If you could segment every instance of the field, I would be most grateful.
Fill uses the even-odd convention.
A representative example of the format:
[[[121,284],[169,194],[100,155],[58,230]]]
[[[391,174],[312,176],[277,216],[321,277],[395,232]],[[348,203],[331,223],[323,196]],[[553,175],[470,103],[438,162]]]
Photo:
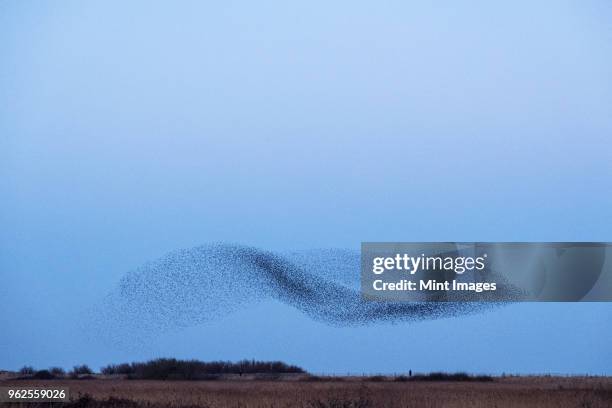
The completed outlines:
[[[612,377],[516,377],[495,378],[493,382],[409,381],[398,381],[391,378],[361,378],[357,377],[278,380],[157,381],[145,380],[100,379],[78,380],[22,380],[0,381],[0,387],[13,386],[23,388],[36,386],[69,387],[72,402],[56,405],[66,407],[150,407],[220,407],[264,408],[284,407],[327,408],[406,407],[424,408],[433,407],[477,408],[482,407],[594,408],[612,407]],[[11,403],[4,405],[17,408],[20,404]],[[40,407],[50,407],[49,403],[40,403]],[[21,404],[34,408],[37,404]]]

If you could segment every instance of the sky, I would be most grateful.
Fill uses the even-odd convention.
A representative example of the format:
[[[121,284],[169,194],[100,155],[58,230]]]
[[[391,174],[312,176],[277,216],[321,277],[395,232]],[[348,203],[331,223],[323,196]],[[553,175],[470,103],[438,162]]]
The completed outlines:
[[[39,1],[0,1],[0,368],[90,365],[163,356],[209,359],[265,358],[287,360],[316,372],[386,372],[448,370],[494,373],[611,373],[612,304],[521,304],[470,317],[406,324],[337,328],[313,321],[287,306],[270,300],[207,324],[161,335],[146,349],[130,350],[81,337],[86,309],[112,290],[125,273],[172,250],[222,240],[277,251],[318,248],[359,249],[361,241],[612,241],[612,144],[612,5],[609,1],[421,2],[389,1],[220,2]]]

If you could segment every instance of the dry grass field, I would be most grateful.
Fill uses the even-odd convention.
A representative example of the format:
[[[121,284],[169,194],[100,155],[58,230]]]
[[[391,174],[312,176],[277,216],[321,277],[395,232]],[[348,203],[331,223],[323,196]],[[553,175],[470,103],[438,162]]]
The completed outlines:
[[[543,408],[589,408],[612,407],[612,378],[592,377],[513,377],[497,378],[492,382],[433,382],[380,380],[372,381],[352,377],[334,380],[304,381],[294,380],[284,381],[178,381],[120,380],[63,380],[41,381],[25,380],[0,382],[0,386],[33,387],[49,386],[53,387],[66,386],[70,388],[72,402],[56,405],[67,407],[211,407],[271,408],[278,407],[338,408],[403,407],[427,408],[431,407],[484,408],[526,407]],[[20,405],[12,403],[4,406],[16,407]],[[50,407],[49,403],[42,403],[38,406]],[[32,408],[36,404],[21,404]]]

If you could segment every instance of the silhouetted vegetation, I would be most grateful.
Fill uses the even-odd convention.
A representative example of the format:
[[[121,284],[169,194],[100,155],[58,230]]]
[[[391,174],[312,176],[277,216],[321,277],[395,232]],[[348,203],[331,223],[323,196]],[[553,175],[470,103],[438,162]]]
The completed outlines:
[[[91,375],[94,374],[92,369],[88,366],[88,365],[84,364],[82,365],[78,365],[73,367],[73,369],[69,374],[71,378],[76,379],[90,379],[95,378]]]
[[[215,380],[222,374],[272,374],[305,373],[303,369],[293,365],[289,365],[279,361],[265,362],[267,361],[245,360],[236,363],[223,361],[205,362],[194,360],[182,360],[162,358],[142,363],[135,362],[130,364],[125,363],[116,365],[109,365],[101,369],[101,373],[107,375],[125,375],[131,379],[181,380]]]
[[[344,381],[349,377],[335,376],[324,376],[312,375],[308,375],[301,378],[300,377],[300,381],[311,382],[340,382]]]
[[[78,365],[73,367],[73,369],[71,373],[79,375],[88,375],[93,374],[93,371],[88,365],[84,364],[82,365]]]
[[[53,376],[58,377],[62,377],[66,374],[64,369],[60,367],[51,367],[50,366],[49,371]]]
[[[38,370],[30,377],[33,379],[44,380],[55,379],[56,377],[48,370]]]
[[[100,369],[101,373],[107,375],[130,375],[135,373],[135,363],[130,364],[128,363],[121,363],[123,364],[112,365],[114,364],[109,365]]]
[[[487,382],[494,381],[493,376],[481,375],[471,375],[463,372],[455,373],[434,372],[428,374],[402,375],[390,376],[378,375],[358,377],[362,380],[360,381],[371,382],[384,382],[391,381],[398,382],[421,381],[428,381],[433,382],[438,381],[461,382]]]
[[[18,373],[20,376],[16,379],[27,379],[48,380],[53,379],[62,378],[66,377],[66,373],[63,368],[57,367],[52,367],[48,369],[37,370],[30,366],[25,366],[19,370]]]
[[[35,369],[31,366],[24,366],[19,370],[19,374],[25,376],[32,375],[35,373]]]
[[[485,375],[479,375],[475,376],[465,373],[461,372],[457,373],[452,373],[435,372],[427,374],[417,374],[407,378],[402,380],[406,381],[465,381],[488,382],[493,381],[493,377]],[[399,380],[396,378],[397,381],[403,381]]]

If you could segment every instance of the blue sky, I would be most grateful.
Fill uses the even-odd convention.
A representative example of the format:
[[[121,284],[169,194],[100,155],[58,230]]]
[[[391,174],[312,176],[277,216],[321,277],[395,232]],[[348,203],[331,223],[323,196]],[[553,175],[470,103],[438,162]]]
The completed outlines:
[[[521,305],[473,317],[415,324],[349,329],[326,328],[275,302],[261,305],[269,319],[247,310],[216,322],[214,327],[196,327],[165,337],[139,353],[79,339],[81,311],[109,291],[124,273],[171,250],[214,241],[237,242],[272,250],[337,247],[358,249],[361,241],[611,241],[612,211],[612,114],[612,7],[608,1],[474,2],[296,2],[153,2],[5,1],[0,3],[0,325],[0,368],[86,362],[96,366],[109,362],[163,355],[205,358],[284,358],[318,372],[399,371],[408,364],[421,370],[454,369],[488,372],[609,372],[612,307],[607,304]],[[248,342],[234,333],[242,327],[259,334],[260,342]],[[265,335],[269,325],[283,330]],[[397,356],[412,348],[411,358]]]

